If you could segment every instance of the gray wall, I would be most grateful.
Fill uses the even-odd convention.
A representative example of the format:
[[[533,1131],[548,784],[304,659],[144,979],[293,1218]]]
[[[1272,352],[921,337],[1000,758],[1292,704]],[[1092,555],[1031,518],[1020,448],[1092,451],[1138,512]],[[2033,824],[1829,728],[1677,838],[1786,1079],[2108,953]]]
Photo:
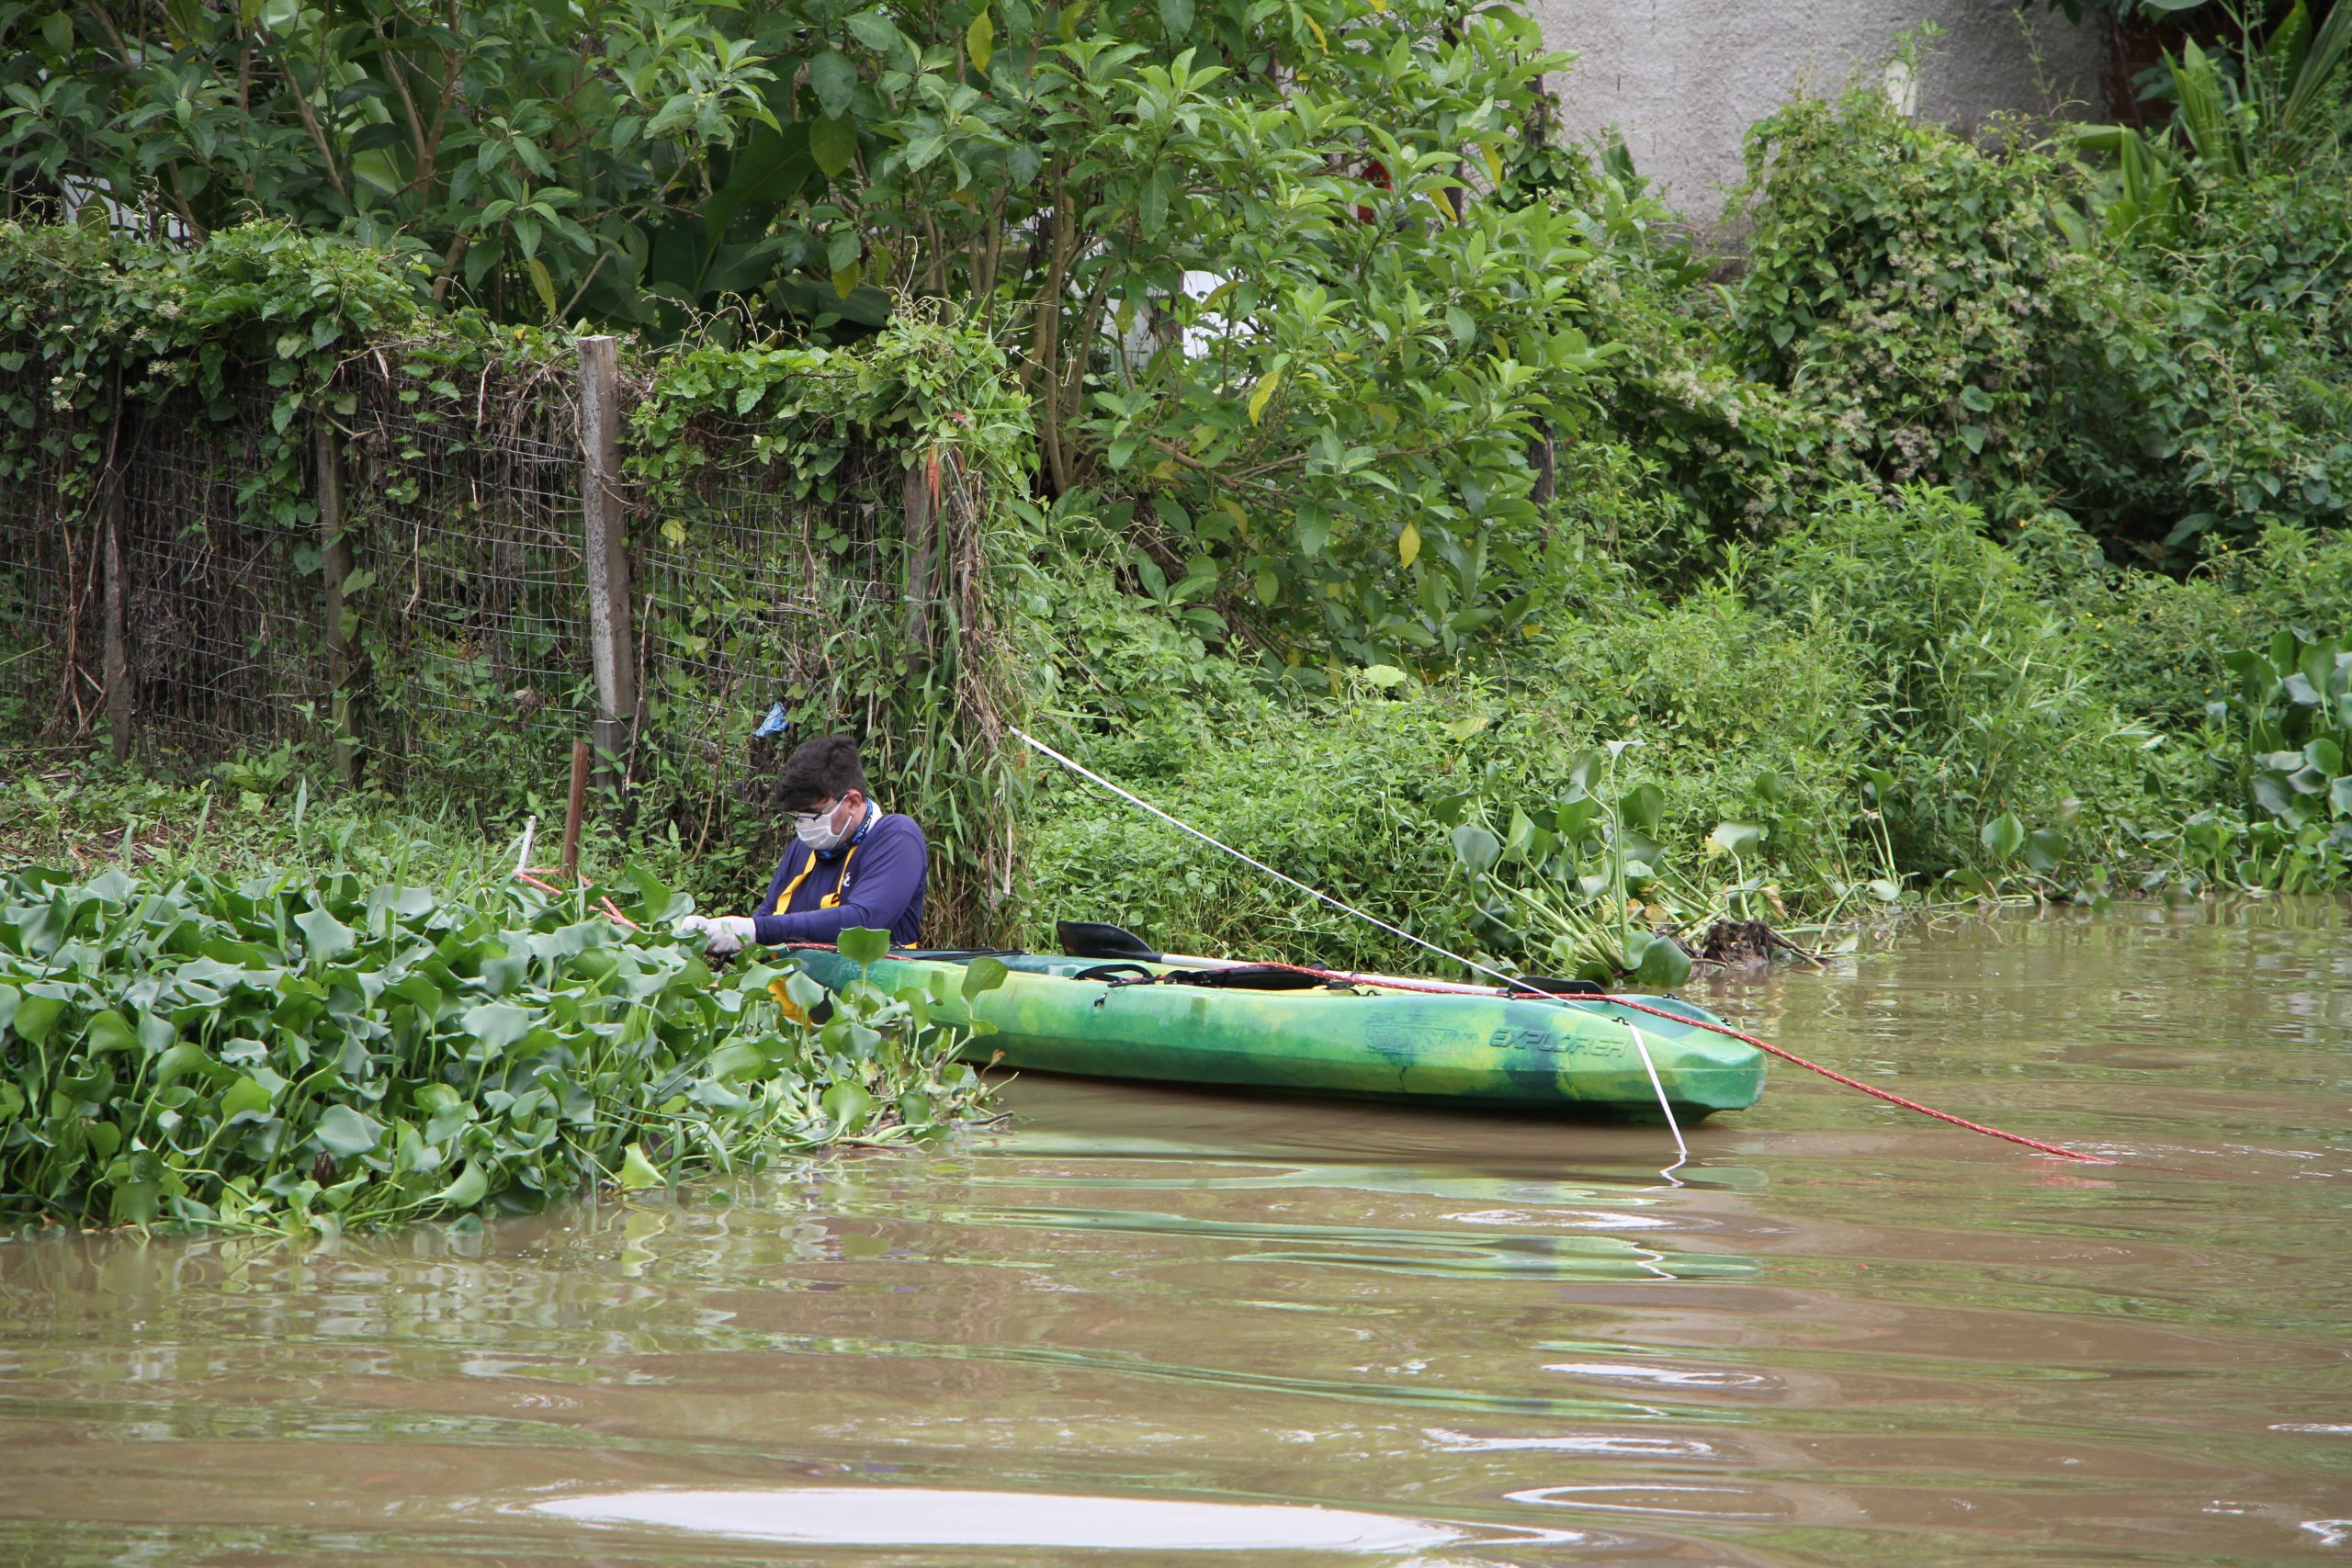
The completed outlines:
[[[1898,34],[1928,20],[1944,30],[1927,56],[1915,85],[1921,117],[1973,127],[2001,109],[2100,118],[2099,71],[2108,49],[2102,23],[2075,26],[2037,0],[2021,14],[2005,0],[1798,0],[1773,4],[1739,0],[1532,0],[1551,47],[1581,52],[1575,69],[1553,82],[1571,137],[1596,137],[1612,124],[1621,127],[1637,169],[1662,181],[1664,198],[1688,219],[1711,226],[1742,174],[1741,145],[1745,130],[1803,86],[1834,95],[1858,69],[1876,80]]]

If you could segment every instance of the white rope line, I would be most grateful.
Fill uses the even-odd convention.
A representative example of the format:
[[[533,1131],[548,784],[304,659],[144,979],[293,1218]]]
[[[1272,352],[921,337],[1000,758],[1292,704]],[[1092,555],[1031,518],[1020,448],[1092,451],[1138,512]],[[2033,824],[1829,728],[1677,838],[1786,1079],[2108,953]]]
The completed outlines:
[[[1013,726],[1006,726],[1011,733],[1037,751],[1114,795],[1227,855],[1319,901],[1448,960],[1499,981],[1506,990],[1555,1005],[1574,1005],[1572,999],[1552,996],[1476,961],[1453,952],[1344,902],[1229,846],[1136,795]],[[1654,1064],[1638,1029],[1626,1021],[1680,1156],[1687,1159],[1688,1151]]]
[[[1647,1074],[1678,1149],[1678,1167],[1689,1158],[1689,1151],[1669,1106],[1651,1055],[1639,1027],[1629,1019],[1625,1022]]]

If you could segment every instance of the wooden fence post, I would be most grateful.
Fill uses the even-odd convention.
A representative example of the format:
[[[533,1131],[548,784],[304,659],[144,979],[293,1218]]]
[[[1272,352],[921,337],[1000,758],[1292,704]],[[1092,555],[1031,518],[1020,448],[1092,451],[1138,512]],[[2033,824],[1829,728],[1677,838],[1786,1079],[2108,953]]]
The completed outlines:
[[[120,470],[110,461],[101,477],[102,659],[102,681],[106,700],[112,756],[117,762],[127,761],[132,746],[133,699],[128,665],[125,607],[127,564],[121,544],[122,487]]]
[[[350,726],[350,645],[345,627],[345,584],[353,572],[352,552],[344,529],[339,446],[332,422],[321,416],[315,426],[315,459],[318,515],[325,590],[325,636],[330,678],[329,724],[338,782],[347,789],[356,784],[356,740]]]
[[[623,783],[628,730],[637,707],[626,515],[619,488],[617,447],[619,420],[616,340],[609,335],[580,338],[582,548],[588,591],[589,638],[599,707],[594,728],[604,784],[616,791]]]

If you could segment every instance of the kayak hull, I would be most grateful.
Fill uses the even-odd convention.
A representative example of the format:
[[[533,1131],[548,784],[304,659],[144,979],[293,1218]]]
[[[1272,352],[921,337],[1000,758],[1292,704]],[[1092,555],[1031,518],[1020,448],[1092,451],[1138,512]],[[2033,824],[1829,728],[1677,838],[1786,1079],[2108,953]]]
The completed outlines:
[[[1751,1106],[1763,1089],[1764,1056],[1751,1045],[1699,1026],[1713,1015],[1668,998],[1638,998],[1683,1017],[1663,1018],[1602,1002],[1374,989],[1258,990],[1075,978],[1095,961],[1001,954],[1011,969],[1001,986],[963,1002],[965,955],[895,953],[871,964],[870,980],[893,992],[919,985],[936,999],[935,1016],[989,1026],[967,1048],[967,1057],[1027,1070],[1368,1098],[1471,1103],[1592,1116],[1657,1117],[1659,1098],[1643,1061],[1644,1045],[1678,1119]],[[831,952],[793,954],[820,984],[836,991],[858,978],[861,966]]]

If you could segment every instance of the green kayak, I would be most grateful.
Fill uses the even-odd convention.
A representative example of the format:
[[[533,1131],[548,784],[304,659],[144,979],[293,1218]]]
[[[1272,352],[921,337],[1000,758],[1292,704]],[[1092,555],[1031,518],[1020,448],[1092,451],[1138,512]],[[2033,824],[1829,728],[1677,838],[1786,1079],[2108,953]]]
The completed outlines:
[[[1763,1055],[1745,1043],[1695,1025],[1720,1021],[1700,1009],[1665,998],[1638,998],[1679,1016],[1667,1019],[1595,999],[1521,998],[1486,990],[1437,995],[1364,984],[1333,985],[1270,968],[1190,969],[1178,964],[1000,953],[1011,973],[969,1004],[969,1016],[995,1027],[967,1053],[1021,1069],[1362,1097],[1471,1103],[1598,1116],[1657,1116],[1657,1100],[1634,1035],[1637,1030],[1679,1120],[1752,1105],[1763,1089]],[[868,977],[887,989],[921,986],[934,997],[957,998],[936,1010],[961,1023],[961,970],[977,955],[911,951],[876,960]],[[793,954],[820,984],[835,990],[857,978],[860,965],[831,952],[800,950]]]

